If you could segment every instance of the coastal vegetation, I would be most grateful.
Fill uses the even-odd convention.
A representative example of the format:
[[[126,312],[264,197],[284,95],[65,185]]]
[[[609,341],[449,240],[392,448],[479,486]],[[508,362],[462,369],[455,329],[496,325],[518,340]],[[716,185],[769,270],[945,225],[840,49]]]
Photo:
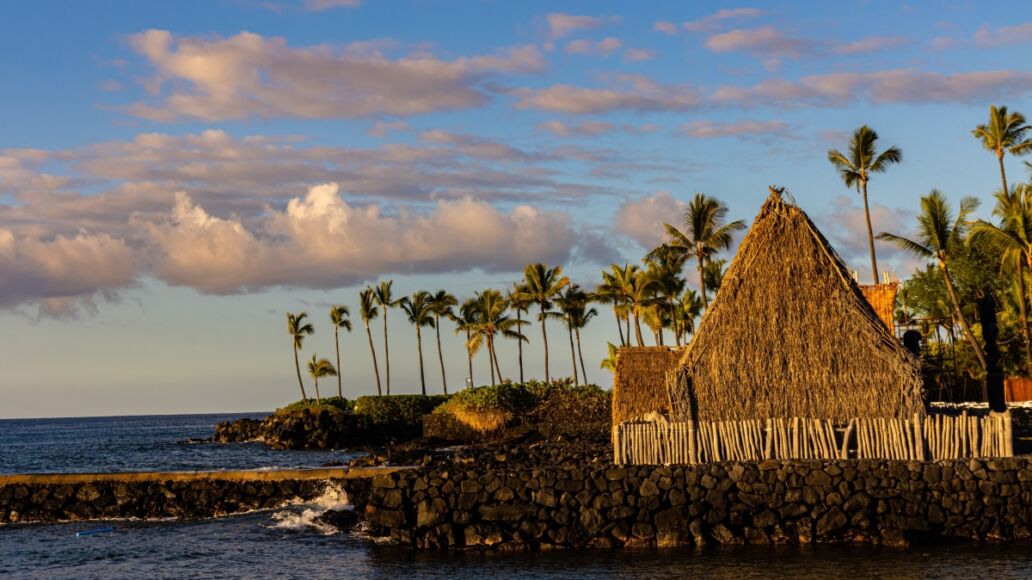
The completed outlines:
[[[571,281],[561,265],[541,263],[527,264],[520,279],[505,288],[483,288],[462,299],[445,290],[417,290],[410,296],[396,297],[392,279],[380,280],[361,289],[357,313],[365,329],[377,395],[392,395],[388,312],[400,306],[415,331],[421,394],[428,395],[422,330],[432,327],[441,379],[440,393],[456,392],[448,382],[446,359],[451,356],[441,338],[443,324],[462,338],[466,388],[478,385],[473,366],[478,356],[486,355],[488,375],[479,385],[533,384],[535,377],[548,385],[556,378],[554,353],[549,341],[549,322],[566,329],[570,366],[559,363],[573,385],[590,383],[583,347],[582,332],[603,312],[616,323],[616,339],[599,368],[613,369],[616,349],[623,346],[684,345],[691,341],[699,321],[721,286],[735,238],[747,225],[745,221],[729,219],[730,209],[721,199],[698,192],[686,204],[682,219],[663,224],[664,239],[637,263],[613,263],[606,267],[594,287]],[[998,160],[999,185],[990,219],[975,219],[976,199],[966,196],[954,207],[945,193],[935,190],[922,198],[913,226],[876,235],[867,194],[871,177],[903,162],[901,147],[880,148],[878,132],[866,124],[854,130],[845,150],[830,149],[826,156],[844,184],[862,197],[873,283],[880,282],[874,238],[895,244],[925,263],[899,285],[893,331],[899,336],[911,330],[919,337],[926,376],[939,398],[973,398],[968,386],[982,381],[989,370],[986,339],[995,333],[999,354],[998,365],[1006,375],[1032,374],[1032,329],[1028,320],[1032,288],[1032,185],[1026,182],[1009,183],[1003,160],[1032,153],[1032,130],[1020,112],[992,105],[987,122],[972,129],[972,136]],[[316,331],[304,312],[287,315],[302,401],[308,400],[298,358],[305,339]],[[333,327],[339,398],[344,396],[340,330],[351,331],[350,309],[343,304],[331,307],[330,320]],[[539,374],[524,367],[526,347],[539,348],[544,362]],[[984,304],[989,304],[997,319],[991,333],[984,328]],[[373,321],[382,317],[382,338],[376,339]],[[515,342],[515,349],[501,347],[507,341]],[[451,405],[468,405],[455,398]],[[539,338],[529,329],[536,324]]]

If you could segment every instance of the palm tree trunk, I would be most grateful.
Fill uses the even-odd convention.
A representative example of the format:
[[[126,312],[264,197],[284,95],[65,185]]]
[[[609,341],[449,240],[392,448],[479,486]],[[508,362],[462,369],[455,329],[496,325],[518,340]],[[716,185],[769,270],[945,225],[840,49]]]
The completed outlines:
[[[524,372],[522,350],[522,339],[517,339],[518,351],[519,375],[521,384],[525,383],[524,376]],[[516,308],[517,322],[517,327],[520,332],[522,331],[522,325],[521,312],[520,308]]]
[[[1024,265],[1022,255],[1016,256],[1017,284],[1017,298],[1019,305],[1019,311],[1021,323],[1021,328],[1025,351],[1026,361],[1026,372],[1032,377],[1032,338],[1030,338],[1026,307],[1024,276]]]
[[[697,267],[700,278],[700,289],[704,304],[704,310],[708,310],[708,301],[706,289],[705,280],[703,273],[704,265],[704,258],[702,252],[698,250],[697,255],[698,266]]]
[[[293,349],[296,372],[302,396],[303,401],[307,402],[308,401],[304,387],[300,371],[297,348],[295,343]]]
[[[636,339],[639,347],[643,347],[644,343],[641,330],[640,320],[636,309],[634,313],[634,323]]]
[[[492,340],[489,334],[486,341],[487,354],[489,361],[489,366],[491,377],[491,382],[492,386],[497,385],[496,376],[495,360],[492,354]]]
[[[491,346],[491,355],[493,358],[498,378],[499,383],[503,382],[504,379],[501,370],[499,360],[498,361],[495,345],[492,337]]]
[[[539,303],[540,311],[540,318],[543,340],[545,373],[546,383],[550,381],[549,358],[549,353],[547,337],[545,313],[544,308],[544,303]]]
[[[1003,190],[1002,190],[1005,196],[1008,192],[1008,188],[1005,170],[1003,159],[1004,155],[1002,150],[997,151],[997,155],[1000,171]]]
[[[571,353],[573,373],[574,385],[579,385],[579,375],[577,365],[576,352],[574,342],[572,325],[568,319],[567,323]]]
[[[471,387],[475,386],[473,375],[473,353],[469,345],[471,338],[471,333],[467,328],[466,333],[466,344],[468,364],[469,382],[469,386]]]
[[[957,297],[949,270],[945,260],[939,258],[939,264],[943,272],[948,292],[956,312],[957,316],[965,335],[973,349],[983,371],[987,370],[987,365],[984,353],[976,340],[962,311]]]
[[[387,312],[388,308],[385,304],[383,307],[384,318],[383,316],[384,328],[385,363],[386,371],[386,394],[390,396],[390,385],[391,387],[390,376],[389,351],[387,320]]]
[[[314,378],[314,382],[315,388],[317,395],[317,402],[321,404],[321,398],[319,390],[318,382],[318,378]]]
[[[440,338],[440,320],[439,315],[435,315],[435,326],[437,347],[441,372],[443,393],[447,395],[448,393],[444,363],[443,362],[443,356]]]
[[[426,397],[426,388],[424,372],[424,365],[422,349],[420,325],[416,324],[417,346],[419,365],[422,395]]]
[[[578,355],[580,362],[582,373],[583,383],[588,384],[586,368],[584,363],[583,354],[581,346],[581,339],[579,329],[575,330]]]
[[[374,344],[369,324],[365,321],[365,328],[366,330],[373,363],[377,386],[377,392],[378,396],[383,396],[380,377],[375,351]],[[338,368],[338,373],[341,371]]]
[[[339,327],[335,327],[335,339],[336,359],[337,371],[338,393],[338,398],[343,398],[342,391],[342,380],[341,376],[342,374],[340,366],[339,337]]]
[[[617,310],[617,306],[615,304],[613,307],[614,316],[617,324],[620,341],[620,346],[626,346],[621,319]]]
[[[862,194],[863,198],[866,222],[869,240],[869,247],[871,258],[873,284],[877,285],[879,283],[873,232],[869,209],[867,187],[867,179],[862,179]]]
[[[626,338],[626,346],[629,346],[631,342],[631,317],[629,313],[624,317],[624,321],[626,326],[626,330],[625,334]]]

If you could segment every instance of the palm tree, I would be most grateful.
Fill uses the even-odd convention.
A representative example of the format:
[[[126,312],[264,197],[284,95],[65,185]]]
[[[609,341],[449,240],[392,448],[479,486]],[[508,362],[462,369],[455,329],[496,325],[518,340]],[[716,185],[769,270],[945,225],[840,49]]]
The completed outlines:
[[[626,346],[630,341],[630,333],[625,334],[623,330],[623,322],[629,321],[628,296],[628,290],[637,267],[633,265],[626,264],[622,267],[615,263],[610,265],[609,270],[602,272],[603,281],[596,290],[594,295],[596,301],[612,305],[613,312],[617,323],[621,346]]]
[[[1032,377],[1032,341],[1026,309],[1025,283],[1024,279],[1026,267],[1032,272],[1032,186],[1025,184],[1019,184],[1009,192],[1001,191],[995,194],[997,203],[993,213],[1001,219],[1001,225],[997,226],[984,220],[979,220],[972,225],[969,244],[984,240],[1001,253],[1004,264],[1014,263],[1016,296],[1021,323],[1028,373]]]
[[[522,313],[528,312],[530,304],[524,297],[525,293],[523,285],[516,281],[507,292],[505,297],[508,302],[509,308],[516,313],[516,319],[519,326],[523,325]],[[525,381],[524,375],[523,354],[522,350],[523,344],[523,340],[517,341],[518,351],[518,361],[520,382],[522,385]]]
[[[687,342],[687,334],[695,334],[695,320],[701,315],[703,307],[702,301],[698,293],[689,288],[682,295],[679,301],[678,309],[679,317],[681,321],[681,330],[684,334],[684,341]]]
[[[708,302],[705,279],[703,275],[705,262],[718,252],[730,247],[732,240],[732,234],[745,228],[747,224],[741,219],[725,224],[728,208],[723,202],[698,192],[690,203],[685,215],[686,230],[682,232],[669,224],[663,224],[670,241],[666,245],[666,250],[663,245],[652,252],[666,252],[672,249],[685,256],[692,256],[696,258],[704,307],[708,309]]]
[[[849,145],[848,156],[835,149],[828,150],[828,159],[838,171],[846,186],[856,188],[862,195],[869,240],[871,259],[873,283],[878,285],[878,273],[873,232],[869,210],[867,185],[871,174],[883,172],[891,165],[902,161],[902,150],[893,146],[878,154],[876,150],[878,134],[865,124],[854,131]]]
[[[351,332],[352,328],[352,324],[350,318],[350,312],[347,306],[339,305],[331,306],[330,313],[330,319],[334,327],[336,358],[336,368],[340,369],[339,329],[344,328],[347,332]],[[338,397],[343,398],[341,375],[337,372],[338,386]]]
[[[634,320],[635,336],[639,347],[644,346],[640,322],[642,317],[654,303],[655,285],[655,280],[645,272],[636,269],[630,281],[630,285],[627,289],[627,297],[631,314]]]
[[[719,290],[725,273],[725,267],[728,261],[722,258],[718,260],[711,260],[706,263],[703,270],[703,276],[707,288],[710,288],[715,296]]]
[[[683,266],[679,263],[663,259],[658,261],[651,259],[646,259],[646,272],[654,281],[653,289],[656,295],[658,309],[657,314],[663,322],[668,322],[675,336],[675,343],[680,347],[680,338],[676,328],[676,302],[685,286],[685,280],[678,275]],[[657,340],[659,345],[664,345],[662,326]]]
[[[360,312],[367,335],[373,363],[377,386],[377,392],[378,396],[382,396],[382,392],[381,383],[376,354],[370,328],[370,321],[378,316],[379,310],[375,302],[374,291],[372,287],[368,286],[360,292]]]
[[[495,337],[500,335],[504,338],[520,340],[526,340],[526,338],[520,331],[521,322],[507,315],[508,304],[501,292],[497,290],[490,289],[477,293],[478,310],[477,322],[472,326],[472,330],[481,336],[487,347],[492,374],[493,385],[495,372],[499,381],[503,380],[503,374],[500,369],[495,346]]]
[[[316,354],[313,354],[311,359],[308,363],[308,370],[314,381],[317,397],[317,401],[321,403],[321,397],[319,392],[318,379],[324,376],[338,376],[338,373],[334,366],[326,358],[318,359]]]
[[[607,370],[615,374],[618,351],[618,347],[611,343],[607,342],[608,352],[607,358],[602,360],[600,364],[600,369]]]
[[[421,338],[421,328],[426,326],[435,327],[434,313],[432,307],[432,295],[426,291],[418,291],[410,298],[403,298],[398,301],[408,317],[409,322],[415,326],[417,341],[417,347],[422,395],[426,395],[426,389]]]
[[[298,351],[302,346],[305,337],[314,333],[314,326],[310,323],[304,322],[307,317],[307,312],[302,312],[296,315],[287,312],[287,329],[292,339],[294,359],[297,376],[302,395],[302,399],[306,402],[308,401],[301,376],[298,355]]]
[[[571,353],[574,385],[579,385],[579,378],[577,366],[577,353],[574,341],[574,322],[573,317],[576,310],[584,308],[588,298],[586,293],[576,284],[572,284],[567,286],[555,302],[559,309],[555,316],[562,319],[568,330]]]
[[[562,268],[559,266],[551,268],[542,263],[528,264],[524,270],[524,291],[521,295],[529,302],[536,303],[539,307],[539,318],[542,333],[544,354],[545,377],[546,382],[550,382],[549,355],[546,326],[546,320],[549,316],[549,312],[552,306],[552,301],[569,282],[568,278],[562,275]]]
[[[388,310],[399,305],[401,300],[394,300],[392,290],[393,280],[381,281],[379,285],[374,288],[374,296],[378,305],[382,308],[383,316],[384,340],[385,355],[386,385],[386,393],[389,397],[391,387],[388,330]]]
[[[883,232],[877,238],[889,241],[921,258],[935,260],[941,269],[955,314],[983,370],[988,369],[985,356],[973,333],[961,308],[950,272],[949,263],[952,253],[959,244],[963,243],[969,216],[977,207],[979,203],[975,197],[965,197],[961,199],[958,213],[955,220],[944,196],[937,190],[932,190],[930,194],[921,198],[921,212],[918,216],[918,232],[916,240]]]
[[[440,323],[441,317],[451,318],[453,314],[453,309],[457,304],[457,300],[455,296],[444,290],[438,290],[435,294],[431,295],[430,302],[430,306],[434,316],[434,324],[436,335],[437,348],[441,372],[443,393],[447,395],[448,391],[440,337]]]
[[[1032,153],[1032,140],[1025,137],[1032,130],[1032,126],[1026,125],[1026,119],[1019,111],[1009,112],[1006,106],[997,107],[990,104],[988,124],[979,124],[972,132],[973,136],[979,139],[985,149],[994,153],[998,160],[1003,193],[1009,192],[1003,160],[1006,152],[1016,156],[1021,156]]]
[[[583,303],[579,307],[572,310],[570,314],[571,325],[574,331],[577,345],[577,350],[582,372],[582,377],[585,383],[588,384],[586,369],[583,356],[581,341],[580,330],[586,327],[590,320],[598,315],[598,311],[592,307],[587,307],[587,303]],[[592,298],[589,294],[588,301]]]
[[[466,337],[465,345],[467,351],[468,375],[469,387],[475,386],[473,375],[473,359],[483,343],[482,338],[479,334],[473,334],[473,329],[479,320],[479,301],[475,298],[471,298],[464,301],[460,306],[457,314],[453,313],[451,317],[457,326],[455,330],[456,334],[464,332]]]

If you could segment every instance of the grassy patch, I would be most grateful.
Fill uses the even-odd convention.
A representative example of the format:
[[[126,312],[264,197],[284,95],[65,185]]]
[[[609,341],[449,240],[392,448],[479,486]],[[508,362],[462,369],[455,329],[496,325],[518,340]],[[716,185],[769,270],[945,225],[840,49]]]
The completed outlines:
[[[461,391],[444,404],[435,409],[434,413],[451,413],[462,423],[482,433],[498,430],[513,423],[530,422],[560,423],[569,422],[608,422],[610,409],[610,393],[594,385],[575,386],[565,382],[554,381],[550,383],[532,381],[522,384],[507,383],[498,385],[478,387]]]
[[[423,415],[430,414],[439,406],[449,400],[447,395],[391,395],[389,396],[366,396],[358,398],[355,402],[354,413],[375,425],[381,425],[401,423],[406,425],[421,426]]]
[[[274,414],[279,414],[290,413],[304,409],[317,410],[323,409],[332,410],[336,410],[344,412],[353,412],[356,403],[342,397],[327,397],[318,402],[313,399],[307,401],[297,401],[286,406],[276,410]]]

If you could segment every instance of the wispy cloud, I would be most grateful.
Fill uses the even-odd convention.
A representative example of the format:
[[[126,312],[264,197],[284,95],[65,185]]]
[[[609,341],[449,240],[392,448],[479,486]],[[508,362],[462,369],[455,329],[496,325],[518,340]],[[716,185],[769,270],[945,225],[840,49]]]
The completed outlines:
[[[615,16],[596,16],[576,15],[564,13],[549,13],[546,18],[548,29],[550,39],[555,40],[569,36],[577,31],[596,28],[600,27],[607,24],[618,22],[619,18]]]
[[[742,140],[769,142],[776,139],[788,139],[793,138],[789,125],[781,121],[742,120],[734,122],[699,121],[683,125],[677,132],[682,135],[702,139],[733,137]]]
[[[1012,26],[1008,26],[992,29],[986,26],[979,27],[974,36],[974,44],[979,47],[986,48],[991,48],[1007,46],[1013,46],[1032,43],[1032,22],[1028,22]]]
[[[722,9],[716,12],[695,20],[684,22],[681,27],[686,31],[691,32],[710,32],[718,28],[726,22],[732,20],[756,18],[764,14],[762,10],[754,8],[734,8],[730,9]]]
[[[571,54],[592,55],[601,55],[606,56],[621,48],[622,42],[617,37],[608,37],[598,41],[594,41],[583,39],[572,41],[567,44],[564,51]]]
[[[599,113],[621,110],[640,112],[659,111],[683,111],[698,107],[701,101],[695,90],[689,87],[680,85],[662,85],[641,76],[633,75],[623,75],[617,79],[620,86],[616,88],[584,88],[571,85],[555,85],[542,89],[524,89],[519,94],[519,99],[516,106],[521,109],[537,109],[578,114]]]

